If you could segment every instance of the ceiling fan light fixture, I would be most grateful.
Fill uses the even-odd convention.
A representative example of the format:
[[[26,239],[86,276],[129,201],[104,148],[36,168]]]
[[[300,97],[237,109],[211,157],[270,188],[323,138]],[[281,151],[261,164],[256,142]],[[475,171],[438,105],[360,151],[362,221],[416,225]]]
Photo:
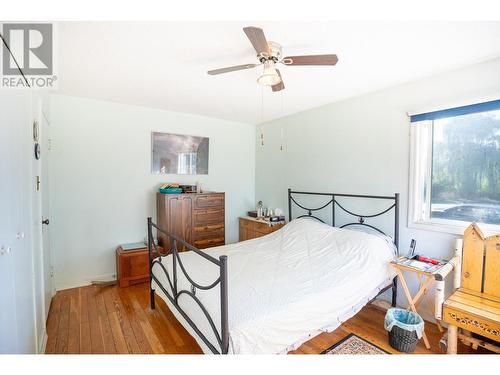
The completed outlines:
[[[281,78],[276,70],[274,65],[275,65],[274,61],[270,60],[264,62],[264,67],[262,75],[257,79],[257,81],[260,85],[271,86],[275,85],[281,82]]]

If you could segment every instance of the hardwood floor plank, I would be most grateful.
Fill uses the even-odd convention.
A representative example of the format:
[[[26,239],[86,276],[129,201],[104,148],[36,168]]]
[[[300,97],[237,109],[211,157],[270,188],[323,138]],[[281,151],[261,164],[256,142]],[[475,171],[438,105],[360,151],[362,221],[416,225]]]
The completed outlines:
[[[52,298],[47,321],[47,335],[46,354],[52,354],[56,352],[56,346],[59,320],[60,316],[60,304],[61,298],[57,295]]]
[[[201,353],[201,349],[175,317],[164,302],[157,295],[155,311],[149,308],[149,291],[147,283],[126,288],[90,286],[58,292],[52,301],[47,322],[48,339],[46,353],[102,353],[106,352],[119,353]],[[383,327],[385,312],[373,306],[366,306],[355,316],[330,333],[322,333],[306,342],[290,354],[317,354],[329,348],[349,334],[353,333],[391,353],[398,353],[388,345],[388,334]],[[442,335],[435,324],[426,322],[426,330],[431,346],[431,351],[427,350],[420,340],[417,346],[416,354],[444,353],[437,345]],[[460,353],[480,353],[486,350],[475,351],[459,342],[458,349]]]
[[[92,353],[100,354],[104,353],[104,345],[102,332],[101,327],[101,323],[97,308],[97,304],[95,292],[93,286],[89,286],[87,290],[87,298],[88,314],[90,329],[91,349]]]
[[[161,343],[164,349],[164,353],[175,354],[180,354],[177,349],[177,347],[182,345],[177,345],[169,330],[164,328],[168,326],[168,322],[164,316],[159,308],[151,310],[149,304],[149,295],[144,293],[143,293],[142,289],[136,289],[133,291],[137,300],[141,307],[144,311],[149,323],[154,331],[156,332]]]
[[[133,354],[137,354],[142,353],[134,334],[125,310],[118,292],[118,288],[109,288],[109,297],[110,299],[109,303],[112,303],[115,314],[120,326],[129,353]]]
[[[80,319],[80,346],[79,346],[81,354],[90,354],[92,353],[90,333],[90,326],[88,310],[88,287],[79,288],[79,293]]]
[[[81,324],[80,319],[80,306],[79,289],[74,289],[69,297],[70,301],[69,320],[69,327],[68,350],[68,354],[76,354],[80,353],[80,328]]]
[[[158,310],[167,323],[166,326],[171,336],[175,341],[176,346],[180,348],[185,347],[193,347],[200,348],[196,342],[182,325],[175,317],[166,304],[160,297],[156,295],[155,297],[156,305],[156,310]],[[185,350],[181,353],[186,354]]]
[[[116,349],[111,328],[108,314],[105,305],[103,297],[103,287],[95,285],[94,287],[94,291],[98,312],[101,325],[101,330],[103,339],[104,349],[104,353],[108,354],[112,354],[116,353]]]
[[[148,341],[140,323],[138,318],[135,313],[129,296],[130,292],[122,289],[118,290],[118,295],[119,295],[125,312],[128,319],[138,345],[142,353],[150,354],[154,353]]]
[[[147,317],[145,312],[138,301],[136,295],[133,293],[129,294],[130,298],[131,305],[145,335],[145,337],[151,347],[153,353],[157,354],[164,353],[165,350],[154,330],[151,325]]]
[[[68,352],[69,326],[70,302],[70,291],[64,291],[66,292],[61,294],[61,301],[60,316],[59,321],[56,347],[55,352],[64,354]]]
[[[120,323],[116,309],[113,302],[113,298],[111,294],[112,288],[103,288],[102,295],[107,313],[109,318],[110,325],[113,338],[117,354],[128,354],[129,352],[122,328]]]

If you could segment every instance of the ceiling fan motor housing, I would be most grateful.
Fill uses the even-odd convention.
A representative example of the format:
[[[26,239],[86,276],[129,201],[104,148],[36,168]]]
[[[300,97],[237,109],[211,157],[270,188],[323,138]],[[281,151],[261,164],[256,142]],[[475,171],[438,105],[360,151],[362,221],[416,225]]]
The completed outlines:
[[[279,62],[282,56],[282,46],[276,42],[268,41],[268,45],[269,53],[263,52],[261,53],[257,56],[261,63],[263,63],[266,61],[271,60],[275,62]]]

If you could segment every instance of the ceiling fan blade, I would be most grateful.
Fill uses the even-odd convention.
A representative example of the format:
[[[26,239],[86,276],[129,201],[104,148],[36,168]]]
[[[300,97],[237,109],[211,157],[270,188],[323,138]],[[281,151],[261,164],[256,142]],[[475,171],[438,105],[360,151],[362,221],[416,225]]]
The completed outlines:
[[[269,46],[263,31],[261,28],[254,27],[250,26],[252,27],[248,27],[242,28],[255,49],[258,55],[263,54],[269,55]]]
[[[281,61],[283,64],[288,65],[335,65],[338,61],[337,55],[333,54],[327,54],[323,55],[310,55],[294,56],[290,56],[284,57]]]
[[[210,70],[207,73],[210,75],[216,75],[225,73],[253,68],[261,64],[245,64],[241,65],[233,66],[229,67]]]
[[[279,70],[277,68],[276,70],[281,80],[278,84],[274,85],[271,86],[273,92],[275,92],[283,90],[285,88],[282,77]]]

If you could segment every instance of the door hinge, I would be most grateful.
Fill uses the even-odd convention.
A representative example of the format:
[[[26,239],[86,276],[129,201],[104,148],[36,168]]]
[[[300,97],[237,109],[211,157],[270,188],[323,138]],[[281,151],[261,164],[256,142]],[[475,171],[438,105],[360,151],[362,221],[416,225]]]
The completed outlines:
[[[52,147],[52,139],[50,138],[48,138],[48,143],[47,147],[48,151],[51,151]]]
[[[40,191],[40,185],[41,181],[40,180],[40,176],[36,176],[36,191]]]

